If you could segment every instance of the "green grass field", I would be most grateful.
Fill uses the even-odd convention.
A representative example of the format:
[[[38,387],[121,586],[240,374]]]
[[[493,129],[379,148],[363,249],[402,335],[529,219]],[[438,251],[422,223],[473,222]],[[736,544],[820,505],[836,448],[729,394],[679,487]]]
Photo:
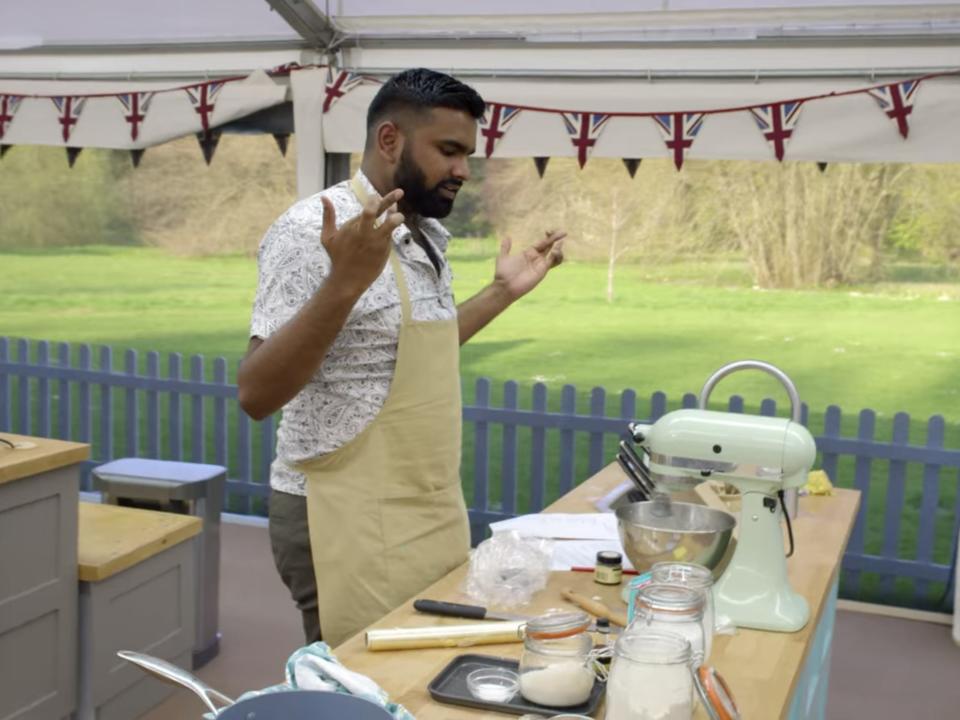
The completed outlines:
[[[734,259],[653,266],[633,264],[617,267],[615,301],[605,301],[606,266],[570,262],[463,348],[464,402],[471,402],[476,377],[492,378],[496,405],[504,380],[520,382],[521,404],[528,405],[533,382],[546,382],[555,408],[563,384],[577,385],[580,412],[587,412],[586,396],[595,385],[608,390],[608,413],[616,413],[621,390],[636,389],[641,416],[652,391],[664,390],[675,406],[684,392],[697,392],[710,372],[732,359],[757,358],[775,363],[793,378],[810,410],[812,431],[819,433],[825,408],[836,404],[845,410],[844,434],[855,433],[857,412],[866,407],[878,411],[877,438],[889,439],[893,414],[902,410],[914,417],[910,442],[923,444],[926,419],[936,413],[947,419],[947,446],[960,448],[960,285],[930,272],[932,282],[890,282],[867,288],[808,291],[762,291],[750,287],[746,268]],[[91,247],[74,250],[0,254],[0,336],[113,346],[118,368],[125,348],[228,358],[231,378],[246,344],[250,307],[256,280],[255,261],[245,258],[180,259],[146,248]],[[486,283],[492,274],[491,244],[473,241],[454,244],[451,254],[457,297],[463,300]],[[759,374],[735,376],[723,382],[714,395],[720,401],[737,392],[753,408],[767,395],[786,403],[775,381]],[[936,561],[948,563],[957,474],[942,473],[935,550]],[[887,463],[876,463],[868,506],[867,551],[880,552]],[[921,496],[920,468],[910,470],[900,547],[902,558],[915,553]],[[556,438],[548,437],[548,495],[556,493]],[[500,469],[499,432],[491,435],[491,486],[497,489]],[[464,482],[472,498],[472,434],[465,437]],[[521,433],[520,484],[528,466],[529,435]],[[585,443],[578,446],[578,480],[586,473]],[[864,579],[863,596],[876,594],[877,577]],[[844,463],[840,485],[852,483],[852,468]],[[924,280],[923,273],[904,270],[894,277]],[[516,505],[526,508],[527,492],[521,487]]]

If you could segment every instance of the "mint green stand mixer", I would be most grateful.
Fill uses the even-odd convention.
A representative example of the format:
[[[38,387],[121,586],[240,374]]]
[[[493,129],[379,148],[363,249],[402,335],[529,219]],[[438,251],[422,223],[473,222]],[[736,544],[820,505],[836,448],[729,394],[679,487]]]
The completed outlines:
[[[789,585],[781,522],[785,511],[795,517],[796,490],[804,485],[817,453],[813,437],[800,422],[800,401],[795,385],[781,370],[763,361],[744,360],[721,367],[707,380],[700,394],[699,409],[685,409],[668,413],[651,425],[632,425],[635,438],[648,453],[650,477],[660,490],[688,490],[709,478],[735,485],[742,495],[738,542],[730,563],[713,588],[717,617],[725,616],[738,626],[772,631],[793,632],[803,629],[809,618],[809,603]],[[785,387],[792,403],[792,418],[788,419],[705,410],[711,391],[720,380],[732,373],[747,369],[760,370],[776,377]]]

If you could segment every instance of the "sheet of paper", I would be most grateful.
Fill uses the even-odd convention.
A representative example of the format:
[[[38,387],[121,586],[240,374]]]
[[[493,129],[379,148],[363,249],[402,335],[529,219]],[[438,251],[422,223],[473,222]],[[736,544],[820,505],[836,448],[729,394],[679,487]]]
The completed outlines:
[[[551,570],[558,571],[566,571],[574,567],[595,567],[597,552],[610,550],[622,553],[624,569],[633,569],[632,565],[626,556],[619,540],[555,540],[553,544],[553,554],[551,560]]]
[[[557,539],[600,540],[613,540],[619,542],[616,516],[611,513],[540,513],[520,516],[490,524],[491,531],[495,533],[511,530],[517,531],[521,536]]]

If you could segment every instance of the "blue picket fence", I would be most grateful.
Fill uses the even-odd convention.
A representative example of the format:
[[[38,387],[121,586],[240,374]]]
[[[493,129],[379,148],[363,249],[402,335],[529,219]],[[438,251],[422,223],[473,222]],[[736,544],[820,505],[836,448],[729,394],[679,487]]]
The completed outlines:
[[[233,512],[265,514],[270,462],[273,458],[275,417],[254,423],[239,408],[225,358],[216,358],[210,368],[203,357],[169,354],[162,373],[160,353],[126,350],[119,365],[112,348],[41,342],[0,338],[0,431],[92,443],[92,459],[83,466],[82,489],[89,489],[89,471],[100,463],[127,456],[216,463],[228,467],[227,506]],[[928,419],[924,444],[909,443],[911,419],[905,412],[894,416],[889,441],[876,438],[877,415],[871,409],[859,412],[854,435],[842,435],[843,412],[833,405],[823,414],[823,432],[816,436],[821,466],[838,485],[856,487],[864,496],[843,563],[842,593],[849,597],[863,597],[866,577],[878,579],[866,594],[871,598],[929,608],[931,592],[950,584],[960,513],[960,450],[944,447],[946,423],[940,415]],[[641,404],[632,389],[610,398],[603,388],[594,388],[584,399],[574,386],[564,386],[555,402],[544,384],[533,385],[528,402],[521,401],[519,384],[505,382],[499,404],[493,402],[491,381],[477,380],[472,401],[465,404],[464,481],[476,540],[490,522],[539,510],[612,461],[615,446],[631,420],[652,421],[676,406],[694,407],[697,398],[688,392],[674,406],[663,392],[654,392]],[[729,411],[743,412],[745,399],[734,395],[728,402]],[[765,398],[760,405],[761,414],[776,415],[776,402]],[[809,423],[808,407],[802,407],[802,422]]]

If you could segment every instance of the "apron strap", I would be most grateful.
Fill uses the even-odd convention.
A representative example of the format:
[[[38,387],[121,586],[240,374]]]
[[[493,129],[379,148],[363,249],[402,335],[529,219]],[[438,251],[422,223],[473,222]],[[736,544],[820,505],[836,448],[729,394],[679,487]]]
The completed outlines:
[[[402,318],[404,323],[408,323],[412,321],[412,308],[407,284],[404,272],[400,261],[394,247],[391,245],[390,261],[396,280],[398,292],[401,300]]]

